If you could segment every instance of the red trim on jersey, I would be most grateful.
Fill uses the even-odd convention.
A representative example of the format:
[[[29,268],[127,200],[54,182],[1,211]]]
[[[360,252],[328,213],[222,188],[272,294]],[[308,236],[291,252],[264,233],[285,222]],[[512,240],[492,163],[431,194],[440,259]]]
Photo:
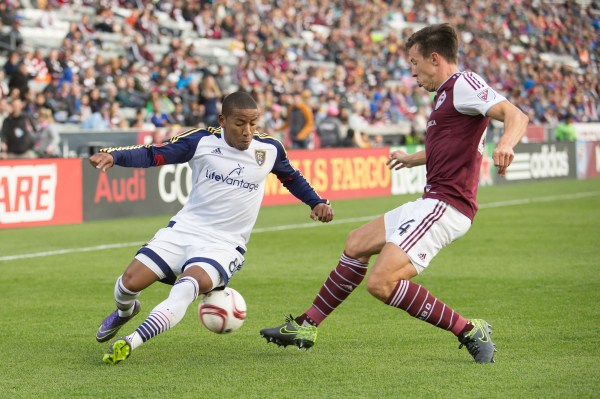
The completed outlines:
[[[156,166],[161,166],[165,164],[166,163],[164,155],[160,154],[158,154],[154,156],[154,161],[155,159]]]
[[[465,79],[470,85],[473,89],[478,90],[484,87],[483,86],[471,73],[464,73],[463,75]]]

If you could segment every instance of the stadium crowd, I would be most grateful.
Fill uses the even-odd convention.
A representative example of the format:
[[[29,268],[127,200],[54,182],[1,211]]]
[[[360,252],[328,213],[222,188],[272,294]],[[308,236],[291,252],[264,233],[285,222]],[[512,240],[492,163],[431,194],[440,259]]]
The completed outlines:
[[[294,148],[308,148],[321,140],[323,146],[377,146],[383,144],[383,136],[372,133],[382,126],[409,125],[410,134],[403,136],[403,142],[419,142],[423,136],[432,98],[411,77],[403,42],[413,30],[425,24],[449,22],[461,31],[460,68],[477,72],[528,115],[532,123],[554,127],[568,117],[577,122],[600,121],[600,10],[597,2],[575,1],[554,2],[528,1],[377,0],[260,0],[241,2],[235,0],[163,1],[137,0],[88,1],[40,0],[8,0],[0,2],[0,48],[6,60],[0,72],[0,123],[18,116],[37,141],[36,154],[58,155],[56,140],[40,139],[50,129],[39,128],[41,114],[45,125],[76,125],[82,129],[123,129],[158,130],[157,141],[186,127],[215,125],[223,96],[239,88],[252,94],[263,110],[262,128]],[[60,21],[60,16],[85,8],[93,10],[69,22],[69,28],[59,47],[33,48],[20,32],[27,8],[41,11],[34,25],[51,32]],[[227,52],[217,57],[204,57],[199,39],[227,43]],[[12,106],[19,98],[23,103],[23,114],[13,115]],[[120,37],[116,53],[105,38]],[[169,47],[163,54],[152,50],[162,42]],[[51,148],[39,148],[41,142],[48,143]]]

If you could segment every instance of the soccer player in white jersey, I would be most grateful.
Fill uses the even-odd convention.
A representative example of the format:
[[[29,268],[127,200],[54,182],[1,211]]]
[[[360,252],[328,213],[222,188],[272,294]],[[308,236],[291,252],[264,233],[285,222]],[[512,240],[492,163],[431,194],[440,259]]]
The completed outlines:
[[[115,364],[127,359],[132,351],[153,337],[173,327],[183,318],[188,307],[200,294],[226,286],[233,275],[243,267],[247,242],[258,215],[268,173],[274,173],[288,190],[311,208],[310,218],[326,223],[333,219],[333,211],[327,200],[320,197],[305,179],[300,172],[292,167],[281,143],[271,137],[255,132],[260,110],[253,98],[245,92],[234,92],[224,99],[219,120],[220,128],[194,129],[184,132],[161,144],[103,149],[89,158],[90,164],[103,172],[114,165],[129,167],[147,167],[186,162],[191,166],[193,184],[188,201],[165,228],[160,229],[150,241],[139,250],[124,272],[116,281],[114,295],[117,309],[106,317],[100,326],[96,336],[98,342],[108,341],[116,335],[120,328],[140,311],[139,292],[157,281],[174,284],[167,299],[155,307],[145,321],[131,334],[114,340],[102,360],[107,363]]]
[[[452,332],[467,349],[477,363],[490,363],[494,361],[495,344],[491,341],[489,324],[483,319],[468,320],[428,292],[426,288],[409,280],[423,272],[441,249],[462,236],[469,230],[477,209],[476,196],[483,151],[485,146],[485,130],[491,118],[504,122],[504,132],[493,152],[493,160],[499,174],[504,175],[514,156],[513,149],[525,132],[529,120],[520,110],[486,84],[476,73],[458,71],[458,39],[455,31],[448,23],[427,27],[413,34],[408,40],[406,46],[413,76],[421,87],[436,93],[427,126],[425,150],[410,155],[398,150],[391,154],[388,163],[392,169],[408,168],[426,164],[427,182],[422,198],[402,205],[351,232],[338,265],[331,273],[311,305],[303,314],[294,319],[290,317],[282,326],[264,329],[259,333],[268,340],[281,345],[312,346],[316,339],[318,325],[336,308],[340,305],[364,278],[370,257],[379,254],[368,277],[367,291],[385,304],[404,310],[412,316],[438,327]]]

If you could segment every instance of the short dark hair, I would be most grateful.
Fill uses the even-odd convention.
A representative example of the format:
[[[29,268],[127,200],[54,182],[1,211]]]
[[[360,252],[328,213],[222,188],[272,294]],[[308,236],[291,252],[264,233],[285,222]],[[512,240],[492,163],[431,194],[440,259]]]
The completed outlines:
[[[410,50],[413,46],[418,45],[420,54],[424,57],[428,57],[431,53],[435,52],[439,54],[449,62],[454,64],[458,64],[458,38],[455,30],[450,24],[444,23],[429,26],[421,29],[410,36],[406,43],[406,51]]]
[[[222,107],[222,114],[225,116],[229,116],[236,109],[258,109],[258,105],[251,95],[243,91],[237,91],[226,96],[223,102]]]

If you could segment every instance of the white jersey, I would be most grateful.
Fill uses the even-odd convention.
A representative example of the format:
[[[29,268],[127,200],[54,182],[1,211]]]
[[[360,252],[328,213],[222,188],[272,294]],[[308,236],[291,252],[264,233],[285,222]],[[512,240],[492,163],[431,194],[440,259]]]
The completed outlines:
[[[269,136],[256,133],[248,149],[242,151],[228,145],[224,139],[221,128],[210,128],[189,130],[160,145],[135,146],[124,148],[112,148],[101,150],[112,154],[116,165],[135,167],[145,167],[187,162],[192,169],[192,185],[188,201],[184,206],[172,219],[171,223],[177,223],[177,228],[201,236],[210,236],[244,249],[256,221],[264,193],[266,180],[269,173],[275,173],[289,191],[312,208],[319,203],[327,201],[320,198],[300,173],[292,167],[280,142]]]

